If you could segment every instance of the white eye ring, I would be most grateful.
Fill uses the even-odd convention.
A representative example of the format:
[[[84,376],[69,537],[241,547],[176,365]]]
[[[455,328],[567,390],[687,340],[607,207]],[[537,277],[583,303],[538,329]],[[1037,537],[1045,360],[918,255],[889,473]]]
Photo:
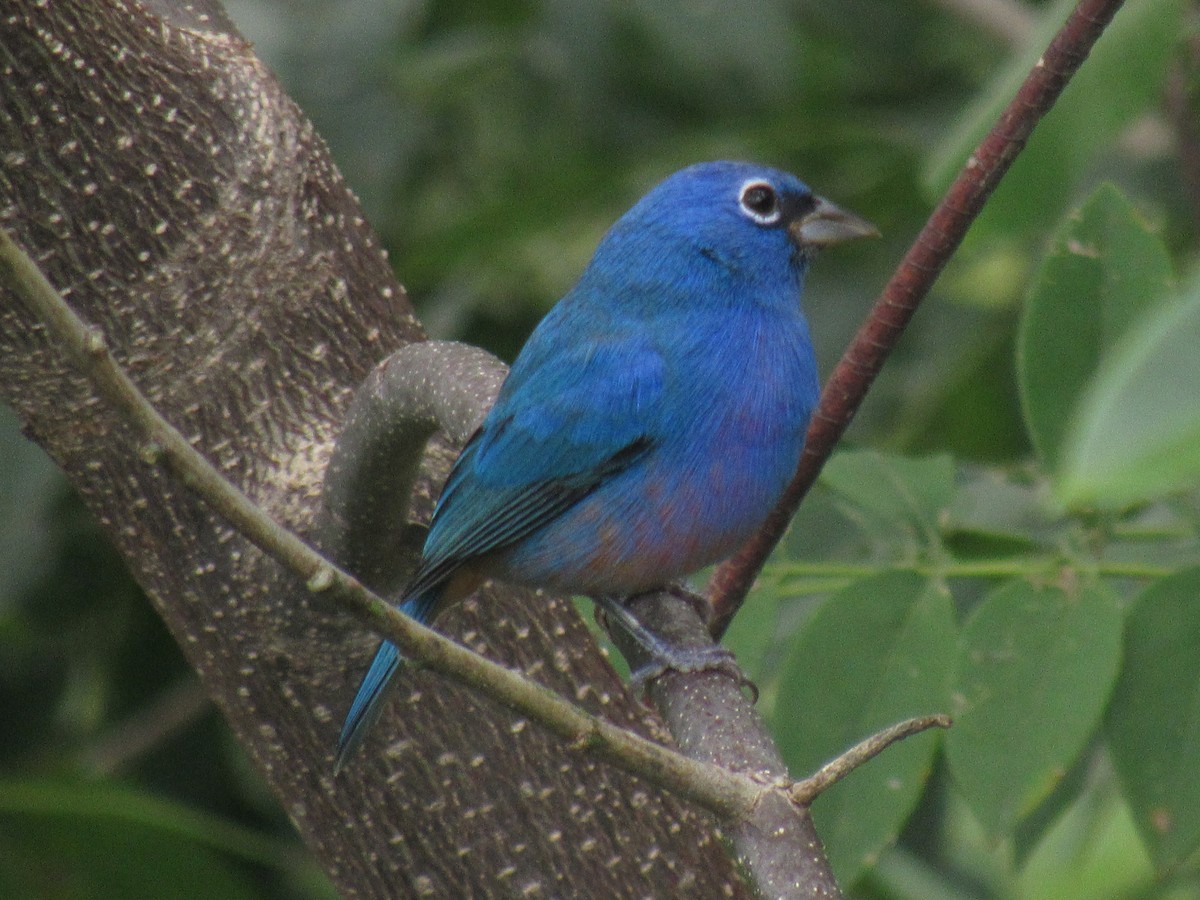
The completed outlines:
[[[778,192],[771,184],[760,179],[753,179],[743,184],[739,193],[739,203],[741,210],[746,216],[759,225],[768,226],[778,223],[782,215]]]

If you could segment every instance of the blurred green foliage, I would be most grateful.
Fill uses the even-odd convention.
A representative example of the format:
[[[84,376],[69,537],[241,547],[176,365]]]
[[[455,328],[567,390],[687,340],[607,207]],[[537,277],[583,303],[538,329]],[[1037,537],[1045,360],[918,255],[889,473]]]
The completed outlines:
[[[938,283],[727,639],[762,688],[763,706],[797,775],[880,727],[907,715],[946,710],[959,718],[951,733],[924,735],[888,752],[818,800],[815,812],[842,880],[863,898],[1200,898],[1200,450],[1200,281],[1196,281],[1198,149],[1186,143],[1200,117],[1196,11],[1179,0],[1130,0]],[[990,0],[1006,27],[985,27],[954,1],[690,3],[638,0],[435,2],[237,0],[229,9],[326,138],[381,235],[431,334],[479,343],[510,359],[531,327],[577,275],[606,226],[653,182],[690,161],[746,157],[796,171],[822,193],[878,222],[886,238],[829,254],[813,271],[806,306],[827,372],[950,177],[1071,5]],[[163,897],[163,883],[187,885],[186,897],[328,898],[330,890],[194,683],[167,633],[60,478],[3,413],[0,423],[0,697],[9,713],[0,736],[0,897]]]

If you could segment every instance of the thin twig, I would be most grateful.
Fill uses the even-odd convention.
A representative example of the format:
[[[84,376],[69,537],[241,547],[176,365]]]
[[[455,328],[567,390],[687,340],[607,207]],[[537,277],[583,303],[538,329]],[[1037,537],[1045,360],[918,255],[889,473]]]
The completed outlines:
[[[402,648],[406,656],[532,719],[577,747],[703,807],[723,819],[737,821],[752,811],[764,788],[747,777],[713,765],[698,762],[608,722],[588,714],[545,687],[475,653],[407,617],[316,552],[293,533],[278,524],[216,470],[174,427],[164,420],[112,357],[102,331],[83,322],[69,307],[31,258],[0,228],[0,283],[6,284],[47,327],[50,333],[106,399],[145,436],[141,454],[147,463],[161,463],[252,543],[306,580],[309,591],[324,591],[372,630]]]
[[[795,476],[760,531],[713,575],[709,592],[714,611],[712,629],[715,636],[722,635],[806,495],[913,314],[1039,121],[1051,107],[1121,5],[1123,0],[1081,0],[986,137],[981,142],[914,242],[830,377],[808,430],[805,449]]]
[[[822,792],[879,754],[893,744],[910,736],[935,727],[946,729],[952,726],[952,719],[943,713],[928,716],[913,718],[889,727],[869,737],[823,766],[811,776],[792,785],[787,792],[790,800],[797,804],[807,806]]]
[[[1200,34],[1192,33],[1182,41],[1182,50],[1168,78],[1165,100],[1166,109],[1174,132],[1180,172],[1194,227],[1200,227],[1200,125],[1197,120],[1200,109]],[[1192,17],[1193,27],[1200,21],[1200,14],[1193,6]]]

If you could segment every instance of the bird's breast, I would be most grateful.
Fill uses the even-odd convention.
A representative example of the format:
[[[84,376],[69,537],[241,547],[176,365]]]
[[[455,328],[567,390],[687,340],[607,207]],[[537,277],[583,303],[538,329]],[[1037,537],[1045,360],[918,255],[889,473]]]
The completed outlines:
[[[504,554],[501,575],[510,579],[581,594],[627,594],[650,589],[690,574],[731,554],[754,533],[780,496],[797,465],[817,388],[806,334],[791,344],[770,341],[780,335],[699,348],[701,358],[670,360],[672,371],[654,419],[653,449],[635,465],[609,479],[556,520]]]

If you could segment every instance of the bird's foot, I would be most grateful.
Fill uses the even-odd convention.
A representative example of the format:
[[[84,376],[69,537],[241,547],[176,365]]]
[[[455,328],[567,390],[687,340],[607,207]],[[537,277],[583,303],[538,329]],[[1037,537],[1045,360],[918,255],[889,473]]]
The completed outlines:
[[[630,684],[636,695],[646,691],[650,682],[669,672],[685,673],[683,674],[711,671],[722,673],[736,681],[740,688],[749,688],[753,696],[753,702],[757,703],[759,692],[756,684],[744,674],[738,665],[732,652],[716,645],[692,647],[670,647],[665,654],[658,655],[631,673]]]
[[[647,629],[632,613],[622,598],[610,596],[599,596],[594,599],[601,610],[624,629],[650,657],[649,661],[632,672],[630,681],[635,693],[642,694],[650,682],[669,672],[690,673],[709,671],[723,672],[737,681],[740,687],[749,687],[756,703],[759,695],[758,687],[738,668],[733,653],[716,645],[681,647],[669,643]],[[690,602],[702,603],[707,610],[707,600],[674,584],[665,590]],[[703,619],[704,614],[698,609]]]

